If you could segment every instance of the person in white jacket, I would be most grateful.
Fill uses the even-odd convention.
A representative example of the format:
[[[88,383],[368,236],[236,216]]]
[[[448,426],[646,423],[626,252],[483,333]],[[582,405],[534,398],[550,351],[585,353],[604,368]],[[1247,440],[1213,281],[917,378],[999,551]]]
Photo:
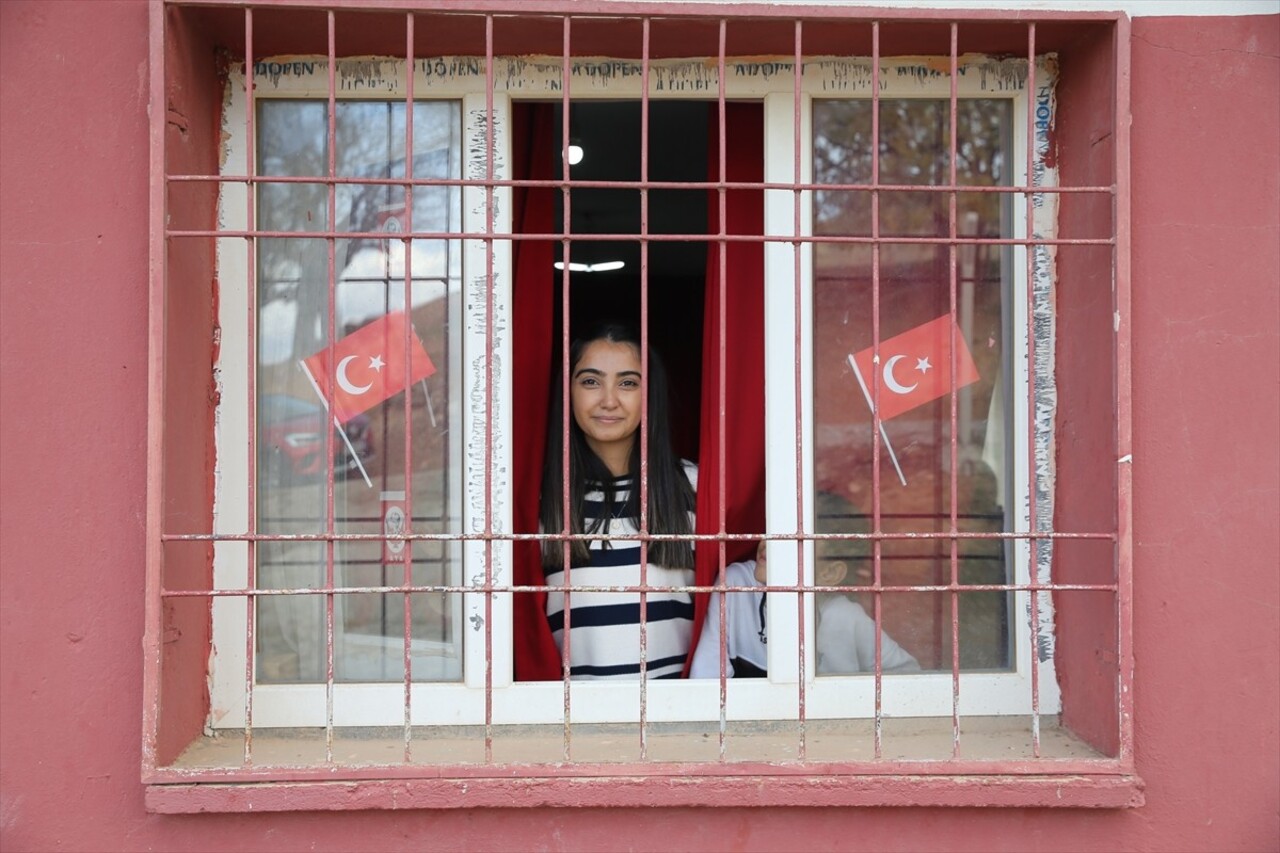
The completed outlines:
[[[874,672],[876,624],[861,606],[842,593],[818,593],[816,597],[817,672],[820,676]],[[762,589],[749,591],[727,593],[725,621],[727,639],[725,677],[751,677],[767,674],[766,592]],[[720,667],[717,661],[720,642],[720,593],[712,593],[704,624],[690,667],[690,678],[719,678]],[[764,587],[767,573],[764,543],[760,542],[756,559],[733,563],[725,568],[725,582],[727,587]],[[917,660],[881,630],[881,672],[886,673],[920,672]],[[840,560],[819,560],[817,586],[837,586],[848,574],[848,564]]]

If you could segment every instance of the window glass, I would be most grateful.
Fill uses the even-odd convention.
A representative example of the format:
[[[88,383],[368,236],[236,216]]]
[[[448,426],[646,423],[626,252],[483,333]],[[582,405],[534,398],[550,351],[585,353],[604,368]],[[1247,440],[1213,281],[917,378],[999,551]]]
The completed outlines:
[[[327,477],[332,459],[334,534],[458,533],[460,513],[457,446],[460,249],[458,241],[424,238],[405,241],[367,236],[334,240],[332,297],[328,243],[320,238],[260,237],[257,244],[257,526],[261,535],[320,534],[327,531]],[[333,596],[334,678],[340,682],[403,681],[405,620],[409,616],[412,680],[458,680],[461,676],[460,602],[456,593],[428,592],[402,593],[347,593]],[[407,226],[405,185],[374,182],[406,178],[406,106],[404,102],[340,102],[336,103],[334,164],[338,179],[357,179],[334,187],[335,230],[342,232],[401,232]],[[260,683],[324,682],[326,674],[327,595],[293,594],[258,598],[255,669]],[[461,575],[457,543],[412,541],[410,575],[406,579],[403,542],[339,540],[332,545],[333,585],[340,587],[459,585]],[[264,177],[322,177],[328,174],[328,104],[322,101],[261,100],[257,109],[258,161]],[[413,106],[413,178],[458,179],[461,172],[461,111],[457,102],[416,102]],[[328,228],[329,191],[321,182],[264,183],[257,198],[259,229],[278,232],[312,232]],[[258,587],[290,590],[322,588],[328,584],[328,549],[324,542],[287,540],[262,541],[256,550]],[[457,186],[423,185],[412,189],[412,231],[457,233],[461,217],[460,191]],[[404,324],[406,280],[410,288],[408,324]],[[335,345],[330,360],[330,315]],[[404,394],[411,396],[407,420]]]
[[[877,256],[870,242],[817,243],[814,255],[814,400],[817,533],[872,533],[873,388],[878,376],[881,419],[880,526],[884,533],[948,533],[951,526],[951,249],[944,243],[892,242],[892,238],[949,237],[950,193],[907,189],[881,190],[876,231],[871,191],[833,188],[814,193],[814,233],[819,236],[882,237]],[[955,402],[956,527],[961,533],[995,533],[1012,529],[1008,496],[1014,493],[1006,448],[1011,426],[1006,385],[1010,374],[1010,253],[1005,246],[985,244],[956,247]],[[946,186],[950,181],[950,108],[948,100],[881,99],[878,141],[872,137],[872,100],[815,100],[812,149],[816,184],[869,186],[873,181],[873,144],[879,147],[879,184],[901,187]],[[956,193],[956,233],[958,237],[997,238],[1011,236],[1009,195],[978,189],[1010,184],[1012,110],[1009,100],[962,99],[957,102],[956,183],[977,191]],[[953,650],[951,595],[945,591],[884,593],[881,603],[884,631],[927,670],[951,670]],[[957,596],[959,661],[962,670],[1000,670],[1012,667],[1009,593],[976,590]],[[947,585],[952,581],[951,542],[944,538],[883,540],[880,583],[887,586]],[[960,539],[955,544],[959,584],[1001,584],[1013,581],[1012,553],[998,540]],[[866,539],[818,544],[817,565],[841,564],[845,585],[870,585],[875,581],[872,547]],[[878,259],[880,362],[873,364],[873,284]],[[851,595],[871,614],[873,597]]]

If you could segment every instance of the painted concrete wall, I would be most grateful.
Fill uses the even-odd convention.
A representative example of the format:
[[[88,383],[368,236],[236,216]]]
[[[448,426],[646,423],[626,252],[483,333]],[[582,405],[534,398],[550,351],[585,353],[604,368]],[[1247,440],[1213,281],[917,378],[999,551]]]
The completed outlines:
[[[1280,333],[1280,17],[1138,18],[1133,25],[1134,472],[1138,769],[1147,782],[1147,806],[1134,811],[745,809],[648,811],[557,810],[156,817],[144,811],[139,775],[143,607],[147,234],[146,9],[140,2],[20,2],[0,1],[0,416],[4,428],[0,470],[0,849],[21,850],[625,849],[665,846],[693,849],[1273,850],[1280,846],[1280,531]]]

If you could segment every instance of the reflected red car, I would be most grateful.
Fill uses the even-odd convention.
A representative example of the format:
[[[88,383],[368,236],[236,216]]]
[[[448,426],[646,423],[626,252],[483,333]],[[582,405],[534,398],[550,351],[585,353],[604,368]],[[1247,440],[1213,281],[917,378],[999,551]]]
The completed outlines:
[[[349,472],[359,470],[351,451],[359,455],[361,462],[367,467],[374,454],[369,418],[359,414],[343,426],[351,447],[345,443],[324,408],[315,402],[284,395],[265,395],[259,399],[258,418],[258,477],[260,482],[283,484],[313,480],[325,476],[324,451],[324,430],[328,424],[333,431],[332,442],[335,478],[342,478]]]

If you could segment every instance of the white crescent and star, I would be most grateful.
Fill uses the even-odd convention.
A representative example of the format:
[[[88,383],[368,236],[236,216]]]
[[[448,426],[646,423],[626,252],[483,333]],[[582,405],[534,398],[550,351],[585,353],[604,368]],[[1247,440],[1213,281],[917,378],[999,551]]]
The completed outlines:
[[[907,356],[900,354],[891,357],[886,361],[883,370],[883,376],[886,387],[893,392],[902,395],[909,394],[918,387],[918,382],[910,385],[904,385],[897,380],[893,372],[896,363]],[[932,367],[928,356],[921,358],[916,358],[916,364],[915,369],[925,376]]]
[[[347,375],[348,364],[359,356],[353,355],[344,357],[338,364],[336,371],[336,379],[339,386],[346,393],[355,396],[361,395],[369,391],[373,386],[373,382],[360,386],[353,384]],[[380,355],[369,357],[369,369],[379,372],[385,363]]]
[[[886,387],[895,393],[902,395],[908,394],[916,388],[918,383],[914,383],[908,386],[904,386],[894,377],[893,370],[897,362],[906,357],[903,355],[895,355],[887,360],[883,369],[883,376]]]

